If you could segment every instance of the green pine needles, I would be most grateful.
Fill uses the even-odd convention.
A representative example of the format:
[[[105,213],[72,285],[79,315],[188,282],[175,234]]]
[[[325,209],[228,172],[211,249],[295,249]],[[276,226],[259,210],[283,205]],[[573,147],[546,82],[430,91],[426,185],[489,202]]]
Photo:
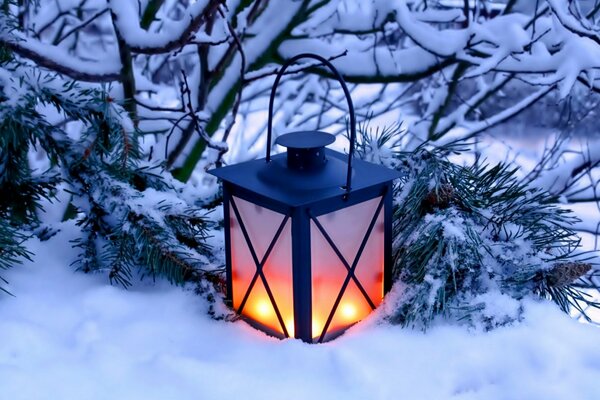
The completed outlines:
[[[565,312],[576,310],[586,317],[585,306],[599,307],[587,294],[574,286],[573,282],[585,275],[591,267],[578,251],[580,240],[570,227],[577,219],[567,210],[558,206],[558,198],[531,188],[517,180],[516,171],[505,165],[461,167],[448,161],[441,152],[420,150],[410,154],[398,154],[400,169],[406,172],[397,193],[394,228],[395,268],[394,275],[404,289],[396,308],[390,317],[391,321],[406,325],[426,328],[437,315],[490,328],[518,319],[522,310],[519,300],[532,296],[552,299]]]
[[[437,317],[488,329],[518,320],[523,312],[521,300],[526,297],[552,299],[565,313],[575,313],[588,319],[587,307],[600,307],[586,291],[598,291],[592,280],[586,280],[587,286],[581,285],[582,278],[589,274],[592,266],[579,247],[580,240],[571,226],[577,220],[570,211],[559,205],[558,198],[529,186],[518,179],[516,170],[506,165],[485,165],[461,166],[448,161],[448,154],[460,152],[458,147],[439,148],[427,151],[424,144],[412,152],[400,152],[400,143],[405,137],[400,125],[374,131],[365,125],[359,127],[360,136],[357,151],[361,158],[397,169],[404,173],[395,190],[393,233],[395,287],[386,300],[386,315],[390,322],[425,330]]]
[[[58,190],[64,188],[72,195],[71,208],[81,230],[81,236],[72,244],[81,250],[74,264],[84,272],[105,271],[112,282],[128,287],[135,276],[162,276],[176,284],[207,279],[219,282],[220,272],[210,268],[210,247],[205,243],[211,223],[201,205],[182,197],[182,186],[159,175],[160,170],[146,162],[139,146],[138,131],[125,110],[116,104],[106,91],[98,88],[84,88],[14,59],[5,51],[0,66],[0,269],[5,269],[30,256],[23,244],[27,237],[40,227],[39,213],[42,199],[52,199]],[[47,169],[39,172],[30,168],[29,156],[42,153],[46,158]],[[79,124],[81,134],[70,134],[65,127],[71,123]],[[10,35],[6,30],[1,35]]]

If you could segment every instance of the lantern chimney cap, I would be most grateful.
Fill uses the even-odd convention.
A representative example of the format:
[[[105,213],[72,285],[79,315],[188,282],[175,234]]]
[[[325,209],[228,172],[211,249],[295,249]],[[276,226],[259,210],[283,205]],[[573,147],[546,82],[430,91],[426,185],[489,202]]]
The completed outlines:
[[[335,142],[335,136],[326,132],[316,131],[305,131],[301,132],[295,132],[282,135],[276,139],[276,144],[280,145],[287,148],[304,149],[312,149],[321,148]]]
[[[298,171],[312,171],[324,168],[327,163],[326,154],[324,150],[325,146],[335,141],[335,136],[328,133],[317,131],[304,131],[300,132],[288,133],[277,138],[276,143],[287,148],[287,164],[288,168]]]

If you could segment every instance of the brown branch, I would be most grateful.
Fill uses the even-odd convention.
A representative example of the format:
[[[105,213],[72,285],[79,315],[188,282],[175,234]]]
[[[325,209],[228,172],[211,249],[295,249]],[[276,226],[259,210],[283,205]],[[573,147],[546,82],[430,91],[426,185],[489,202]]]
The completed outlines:
[[[124,107],[128,112],[131,119],[136,127],[138,126],[139,122],[137,114],[137,109],[135,101],[136,85],[133,67],[133,59],[131,51],[120,32],[116,22],[118,17],[114,12],[110,12],[116,38],[121,62],[120,81],[122,85],[124,94]]]

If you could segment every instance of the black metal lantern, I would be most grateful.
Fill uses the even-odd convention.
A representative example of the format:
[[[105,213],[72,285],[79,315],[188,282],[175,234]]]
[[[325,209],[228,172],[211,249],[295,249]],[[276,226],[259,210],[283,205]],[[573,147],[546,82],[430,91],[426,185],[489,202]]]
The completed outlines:
[[[281,67],[271,92],[269,108],[266,158],[216,169],[209,172],[223,180],[227,287],[227,299],[230,305],[252,325],[276,337],[295,337],[307,342],[321,342],[332,339],[374,310],[390,287],[392,196],[392,181],[400,175],[397,171],[360,160],[353,160],[354,145],[356,138],[356,123],[351,96],[342,77],[328,60],[313,54],[301,54],[292,58]],[[271,156],[273,104],[278,83],[288,67],[301,58],[314,58],[328,67],[341,84],[348,102],[351,134],[348,156],[324,147],[336,140],[332,134],[315,131],[288,133],[277,138],[276,143],[287,148],[287,153]]]

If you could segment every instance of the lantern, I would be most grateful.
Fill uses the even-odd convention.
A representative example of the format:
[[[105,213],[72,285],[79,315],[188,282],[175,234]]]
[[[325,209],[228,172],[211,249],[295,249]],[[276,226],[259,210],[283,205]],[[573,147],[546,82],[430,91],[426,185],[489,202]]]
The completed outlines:
[[[266,158],[215,169],[209,172],[223,181],[227,286],[226,301],[250,324],[274,336],[299,338],[307,342],[321,342],[332,339],[374,310],[390,287],[392,192],[392,181],[400,175],[397,171],[353,158],[356,135],[355,118],[351,96],[340,74],[328,60],[313,54],[299,54],[281,66],[270,95]],[[348,102],[351,134],[348,156],[324,147],[336,140],[332,134],[316,131],[295,132],[279,136],[275,143],[287,148],[287,153],[271,156],[273,104],[278,83],[288,67],[300,58],[313,58],[326,65],[341,84]]]

